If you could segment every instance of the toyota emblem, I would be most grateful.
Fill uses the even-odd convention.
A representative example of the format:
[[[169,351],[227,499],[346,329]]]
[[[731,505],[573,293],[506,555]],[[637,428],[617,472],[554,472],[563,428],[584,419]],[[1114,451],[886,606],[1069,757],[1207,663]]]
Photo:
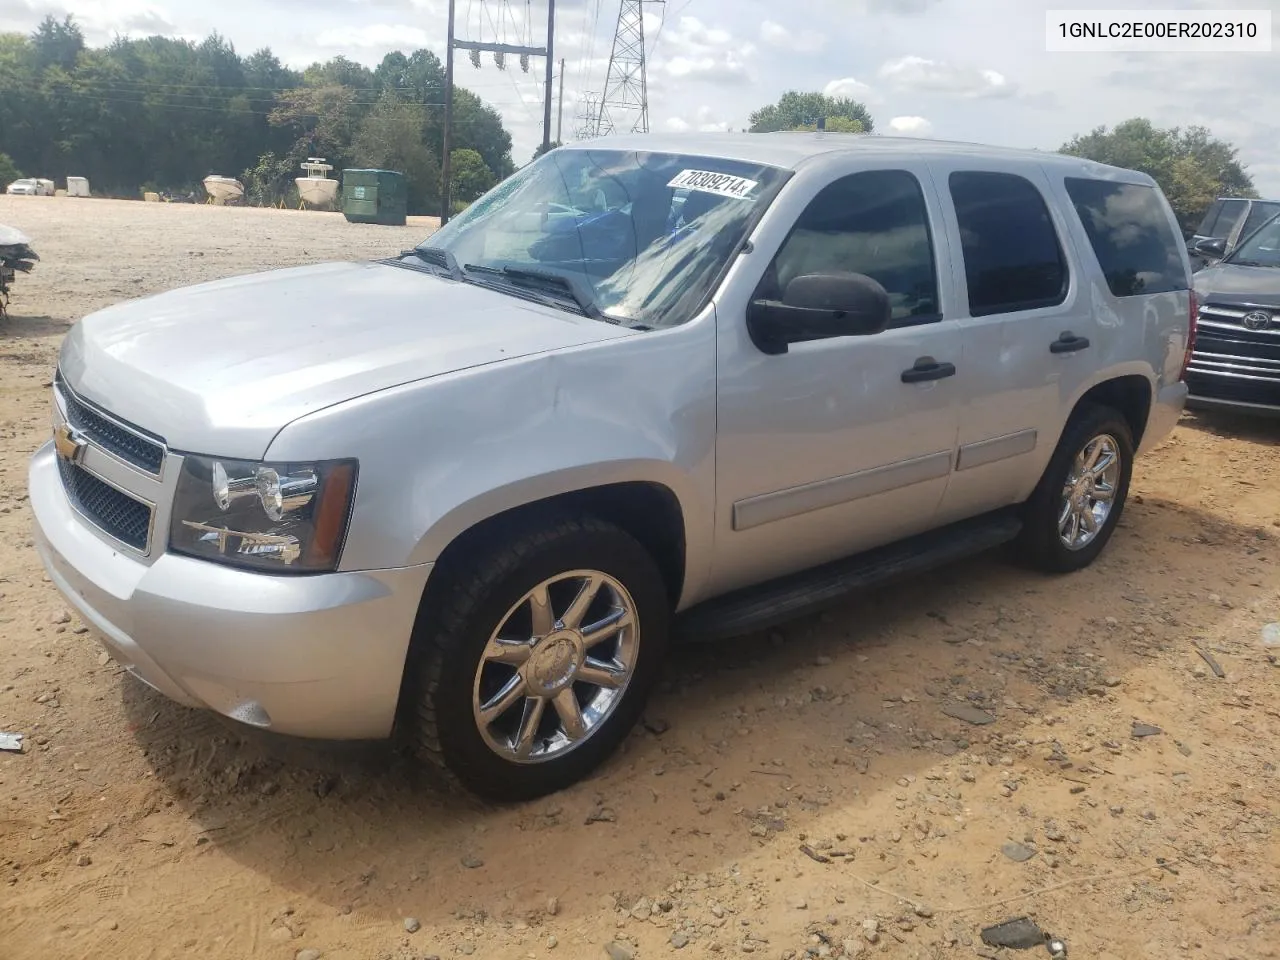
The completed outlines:
[[[1257,331],[1266,329],[1270,324],[1272,318],[1270,314],[1264,311],[1253,311],[1246,314],[1242,320],[1243,326],[1250,330]]]

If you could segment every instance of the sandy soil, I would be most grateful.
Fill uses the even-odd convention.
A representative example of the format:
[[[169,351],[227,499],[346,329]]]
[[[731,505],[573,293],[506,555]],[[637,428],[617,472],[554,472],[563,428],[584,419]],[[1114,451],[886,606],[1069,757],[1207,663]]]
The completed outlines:
[[[1095,568],[1065,579],[1034,577],[991,556],[894,588],[746,643],[678,652],[644,726],[594,780],[547,801],[500,810],[442,794],[388,748],[301,744],[249,734],[157,697],[109,663],[45,578],[30,540],[25,460],[47,436],[47,387],[63,330],[86,312],[126,298],[255,268],[394,252],[429,233],[426,222],[399,229],[348,225],[337,215],[0,196],[0,220],[29,232],[44,260],[16,285],[12,319],[0,326],[0,729],[26,733],[27,752],[0,754],[0,958],[219,958],[627,957],[700,956],[960,958],[997,956],[979,940],[983,926],[1025,913],[1068,943],[1071,959],[1276,957],[1280,922],[1280,787],[1276,774],[1280,672],[1259,631],[1280,616],[1280,485],[1274,424],[1188,417],[1168,442],[1139,465],[1123,527]],[[1215,677],[1196,644],[1226,673]]]

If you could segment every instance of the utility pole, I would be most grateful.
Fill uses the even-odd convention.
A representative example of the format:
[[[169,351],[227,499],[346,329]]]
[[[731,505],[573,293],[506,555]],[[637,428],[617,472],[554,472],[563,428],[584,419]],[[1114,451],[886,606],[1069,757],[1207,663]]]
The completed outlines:
[[[562,128],[564,97],[565,67],[565,61],[563,57],[560,61],[560,72],[559,99],[556,134],[556,143],[562,143]]]
[[[442,226],[448,222],[451,212],[451,165],[454,73],[455,29],[455,8],[456,0],[449,0],[447,30],[448,34],[445,83],[446,91],[442,165],[442,206],[440,221]]]
[[[443,137],[442,178],[442,201],[441,224],[448,223],[451,211],[451,161],[454,85],[454,52],[458,49],[524,57],[535,56],[546,58],[544,105],[544,125],[543,146],[544,152],[550,148],[550,141],[554,62],[553,53],[555,10],[555,0],[548,0],[547,42],[545,47],[501,43],[458,40],[455,35],[456,0],[449,0],[445,89],[445,125]]]
[[[546,58],[544,104],[544,123],[543,154],[550,149],[551,139],[551,114],[553,90],[553,73],[554,69],[553,50],[553,41],[555,14],[555,0],[548,0],[548,15],[547,36],[545,54]]]

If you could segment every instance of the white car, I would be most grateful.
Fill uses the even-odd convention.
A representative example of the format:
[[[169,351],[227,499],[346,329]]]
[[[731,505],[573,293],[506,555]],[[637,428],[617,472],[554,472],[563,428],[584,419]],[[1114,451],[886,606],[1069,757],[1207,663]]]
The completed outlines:
[[[5,193],[12,195],[23,195],[52,196],[54,192],[54,185],[52,180],[30,178],[22,178],[9,183]]]

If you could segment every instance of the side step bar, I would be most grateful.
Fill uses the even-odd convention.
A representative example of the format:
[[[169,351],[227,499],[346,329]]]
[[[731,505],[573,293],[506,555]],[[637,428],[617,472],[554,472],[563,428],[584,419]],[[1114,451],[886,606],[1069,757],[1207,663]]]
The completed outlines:
[[[723,640],[767,629],[828,607],[855,591],[933,569],[1005,544],[1018,536],[1023,523],[1013,510],[1005,510],[964,521],[845,559],[705,601],[680,614],[674,627],[677,641],[702,642]]]

